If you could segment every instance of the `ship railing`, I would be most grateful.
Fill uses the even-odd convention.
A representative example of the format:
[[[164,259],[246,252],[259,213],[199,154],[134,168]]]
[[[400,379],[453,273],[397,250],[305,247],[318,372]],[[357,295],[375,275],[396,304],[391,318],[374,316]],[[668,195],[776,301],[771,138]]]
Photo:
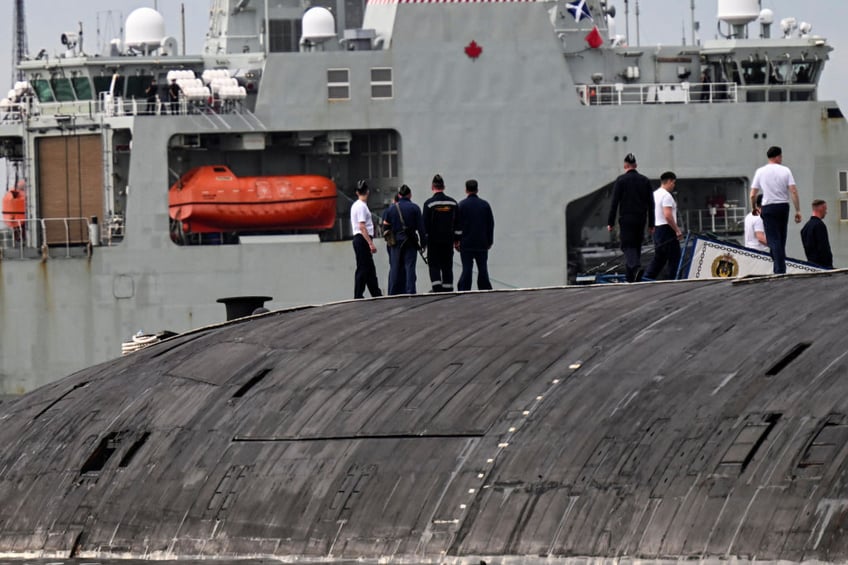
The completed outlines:
[[[0,106],[0,122],[5,123],[18,123],[22,122],[25,115],[25,107],[23,103],[16,102],[4,106]]]
[[[739,233],[744,231],[744,220],[747,213],[746,208],[733,206],[717,206],[704,209],[695,209],[683,211],[683,222],[690,230],[702,233],[707,231],[719,234]]]
[[[582,104],[607,106],[632,105],[693,104],[738,103],[738,85],[734,83],[650,83],[628,84],[621,83],[605,84],[577,85],[576,89]]]
[[[217,98],[209,99],[182,99],[174,104],[158,100],[150,104],[146,101],[133,98],[128,99],[112,96],[107,92],[100,92],[97,100],[87,100],[56,102],[40,102],[35,98],[0,108],[0,123],[14,123],[23,121],[27,116],[36,117],[68,117],[72,120],[78,116],[87,116],[91,118],[96,114],[104,114],[109,117],[152,115],[225,114],[242,114],[249,113],[242,100],[224,99]]]
[[[10,240],[4,236],[0,241],[2,249],[10,249],[13,253],[4,253],[2,258],[12,258],[16,255],[21,259],[38,257],[38,253],[34,256],[29,252],[37,247],[27,244],[27,237],[35,237],[40,243],[40,259],[45,260],[51,257],[50,249],[64,249],[64,257],[69,258],[80,255],[72,253],[74,249],[84,248],[86,257],[91,255],[93,246],[99,244],[99,234],[97,224],[84,217],[60,217],[56,218],[39,218],[19,220],[19,227],[8,230],[12,232]],[[72,237],[71,229],[76,226],[80,228],[85,227],[80,236]]]
[[[183,97],[174,103],[158,99],[150,104],[146,100],[133,98],[129,99],[113,96],[106,92],[100,92],[98,100],[98,110],[108,116],[171,115],[210,114],[241,114],[247,112],[246,108],[241,100],[222,99],[217,97],[200,99],[196,97],[191,98]]]
[[[772,84],[768,85],[748,85],[740,87],[741,95],[746,102],[766,102],[809,101],[816,100],[817,85],[813,84],[789,84],[775,85]]]
[[[0,230],[0,249],[6,249],[14,247],[15,238],[16,234],[14,229],[8,229],[4,228]]]

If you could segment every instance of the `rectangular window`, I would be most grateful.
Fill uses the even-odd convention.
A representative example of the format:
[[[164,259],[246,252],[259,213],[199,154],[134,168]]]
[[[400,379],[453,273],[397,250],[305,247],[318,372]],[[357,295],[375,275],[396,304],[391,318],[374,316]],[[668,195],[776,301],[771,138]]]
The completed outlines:
[[[358,139],[360,150],[360,165],[362,173],[371,178],[394,178],[399,176],[398,136],[393,132],[385,132],[363,136]]]
[[[300,49],[298,43],[301,35],[302,24],[300,19],[271,19],[269,22],[269,52],[296,52]]]
[[[74,77],[72,80],[72,84],[78,100],[89,100],[93,99],[91,82],[89,81],[88,77]]]
[[[350,92],[349,69],[328,69],[327,73],[328,87],[328,100],[350,100]]]
[[[54,78],[50,80],[51,86],[55,95],[56,101],[61,102],[70,102],[75,100],[70,80],[67,78]]]
[[[44,79],[32,79],[31,84],[40,102],[45,103],[54,102],[55,98],[48,81]]]
[[[98,94],[102,92],[110,92],[113,77],[111,76],[97,76],[93,77],[94,84],[96,93]],[[115,85],[114,94],[117,96],[123,96],[124,80],[124,76],[118,76],[115,80]]]
[[[142,100],[146,98],[145,90],[154,78],[152,75],[129,75],[126,80],[126,89],[125,96],[129,99],[136,98],[134,99]]]
[[[838,175],[839,189],[840,192],[848,192],[848,171],[839,171]]]
[[[393,97],[392,68],[371,68],[371,99],[389,99]]]
[[[840,220],[848,220],[848,200],[840,200]]]

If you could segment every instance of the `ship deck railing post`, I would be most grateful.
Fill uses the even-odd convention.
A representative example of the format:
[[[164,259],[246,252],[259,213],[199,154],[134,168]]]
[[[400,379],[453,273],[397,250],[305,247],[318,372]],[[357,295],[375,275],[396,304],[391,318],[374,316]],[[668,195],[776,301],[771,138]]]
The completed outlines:
[[[49,258],[47,239],[47,235],[46,222],[41,218],[40,222],[42,242],[41,248],[42,258],[43,261],[45,261]]]
[[[69,242],[70,238],[69,229],[69,223],[67,218],[63,218],[63,224],[65,232],[65,240],[66,254],[66,258],[70,258],[70,246]]]

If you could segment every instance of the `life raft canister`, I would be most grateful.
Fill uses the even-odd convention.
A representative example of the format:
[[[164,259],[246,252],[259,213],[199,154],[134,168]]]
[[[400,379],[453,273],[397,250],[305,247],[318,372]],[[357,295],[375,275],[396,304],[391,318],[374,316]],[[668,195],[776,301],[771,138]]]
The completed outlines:
[[[26,217],[26,202],[25,191],[14,188],[7,191],[4,195],[2,201],[2,217],[4,222],[9,228],[16,229],[21,228]]]

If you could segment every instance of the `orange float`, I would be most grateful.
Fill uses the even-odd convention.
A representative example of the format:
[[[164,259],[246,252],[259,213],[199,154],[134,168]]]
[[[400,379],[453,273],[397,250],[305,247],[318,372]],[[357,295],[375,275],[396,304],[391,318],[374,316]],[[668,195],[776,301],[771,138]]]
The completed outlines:
[[[169,202],[170,218],[181,223],[183,233],[203,233],[243,231],[304,230],[312,231],[323,230],[333,227],[336,217],[337,186],[331,179],[316,175],[237,177],[227,166],[198,166],[182,176],[169,190]]]
[[[2,201],[2,215],[4,223],[10,228],[15,229],[21,228],[26,217],[26,199],[24,190],[14,188],[7,191],[4,195]]]

